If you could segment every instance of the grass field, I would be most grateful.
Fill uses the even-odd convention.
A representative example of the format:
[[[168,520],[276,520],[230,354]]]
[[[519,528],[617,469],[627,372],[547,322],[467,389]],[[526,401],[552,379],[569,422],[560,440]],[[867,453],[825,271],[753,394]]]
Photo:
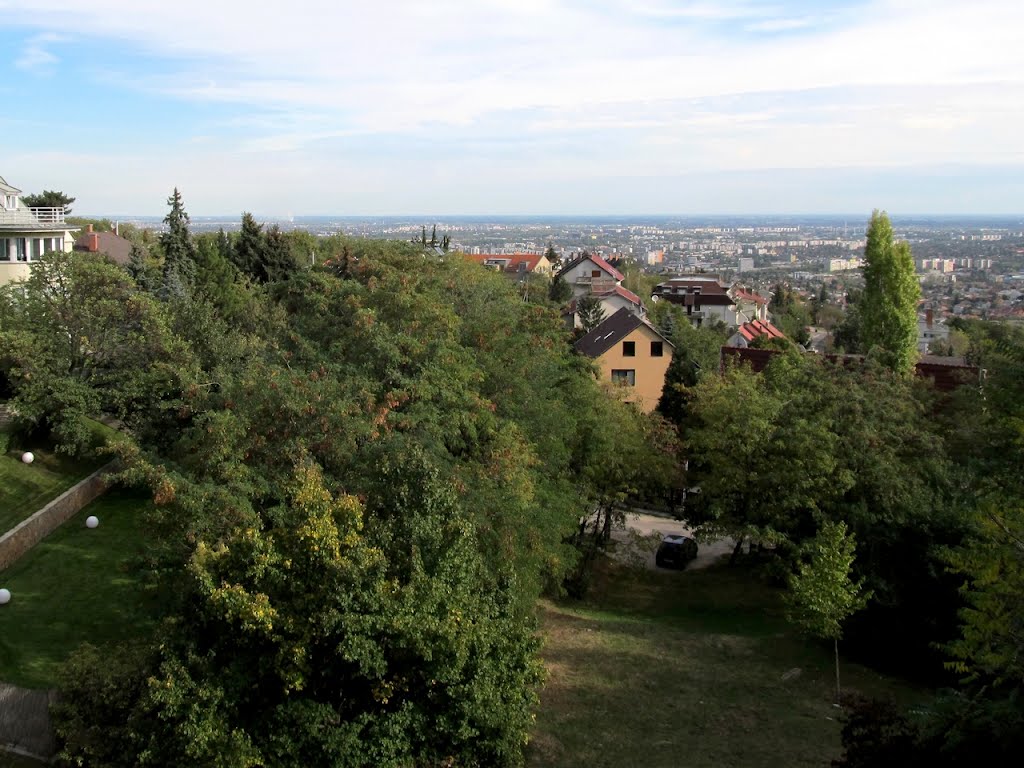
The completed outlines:
[[[0,455],[0,535],[13,527],[104,463],[100,461],[83,462],[43,449],[35,449],[35,461],[29,466],[20,460],[21,451],[10,451]]]
[[[0,751],[0,768],[39,768],[45,764],[34,760],[5,752]]]
[[[0,680],[31,688],[52,687],[60,665],[83,640],[97,643],[124,638],[144,628],[147,614],[143,608],[143,595],[130,567],[144,545],[142,510],[147,502],[129,492],[116,490],[89,505],[8,569],[0,572],[0,585],[12,591],[12,602],[0,608]],[[98,528],[91,530],[84,525],[87,515],[96,515],[101,520]]]
[[[529,766],[641,766],[645,768],[719,766],[825,766],[840,753],[840,710],[833,707],[834,667],[830,649],[796,635],[781,615],[780,591],[760,583],[752,572],[719,566],[699,571],[671,572],[635,571],[604,565],[588,601],[583,603],[542,603],[543,656],[549,673],[527,757]],[[853,664],[842,664],[844,689],[913,703],[925,693]]]

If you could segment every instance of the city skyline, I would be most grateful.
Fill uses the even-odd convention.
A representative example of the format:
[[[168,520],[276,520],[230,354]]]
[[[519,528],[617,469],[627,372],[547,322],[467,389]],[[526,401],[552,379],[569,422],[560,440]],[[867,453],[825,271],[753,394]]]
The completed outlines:
[[[41,0],[28,6],[0,0],[7,72],[0,89],[9,108],[0,120],[5,132],[0,174],[28,193],[57,188],[77,197],[76,214],[158,215],[172,186],[181,188],[190,213],[215,216],[250,209],[266,216],[430,213],[475,215],[828,214],[884,209],[902,214],[1015,214],[1024,209],[1024,153],[1016,133],[1024,115],[1024,53],[1015,41],[1024,11],[1016,2],[811,2],[629,3],[618,0],[588,3],[541,0],[378,4],[293,2],[286,13],[265,16],[244,3],[185,0],[165,8],[112,0],[79,5],[68,0]]]

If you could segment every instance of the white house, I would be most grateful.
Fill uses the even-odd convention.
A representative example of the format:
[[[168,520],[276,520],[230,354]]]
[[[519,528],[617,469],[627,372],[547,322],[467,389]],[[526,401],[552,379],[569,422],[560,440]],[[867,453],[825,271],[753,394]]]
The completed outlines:
[[[684,308],[688,317],[694,325],[698,326],[717,319],[732,329],[749,322],[768,320],[767,298],[738,287],[730,287],[720,283],[717,277],[710,275],[688,275],[659,284],[654,289],[651,300],[668,301]]]
[[[594,293],[602,293],[613,290],[615,286],[620,285],[625,276],[598,255],[583,254],[570,262],[559,271],[557,276],[562,278],[572,287],[575,296],[579,297]]]
[[[626,309],[637,317],[644,317],[646,310],[639,296],[620,285],[624,275],[598,255],[583,254],[570,262],[561,269],[557,276],[566,281],[573,289],[574,297],[563,314],[563,318],[571,328],[582,328],[577,309],[577,303],[582,297],[591,295],[599,301],[606,318],[610,318],[621,309]]]
[[[0,176],[0,285],[28,277],[32,262],[39,259],[43,254],[56,250],[70,252],[74,242],[72,232],[76,229],[66,226],[64,208],[24,208],[20,200],[21,190],[10,185]]]

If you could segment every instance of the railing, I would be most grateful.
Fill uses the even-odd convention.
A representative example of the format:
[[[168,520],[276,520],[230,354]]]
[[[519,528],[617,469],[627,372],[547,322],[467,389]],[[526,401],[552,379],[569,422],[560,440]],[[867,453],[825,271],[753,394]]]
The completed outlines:
[[[31,212],[41,224],[61,224],[65,223],[65,209],[62,207],[48,207],[44,208],[30,208]]]

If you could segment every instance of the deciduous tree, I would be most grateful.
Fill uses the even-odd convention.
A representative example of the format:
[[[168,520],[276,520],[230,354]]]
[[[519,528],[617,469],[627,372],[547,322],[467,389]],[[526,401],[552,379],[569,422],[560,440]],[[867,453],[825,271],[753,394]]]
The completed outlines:
[[[798,561],[797,572],[790,577],[787,604],[790,620],[807,633],[819,638],[833,641],[835,658],[836,704],[841,704],[840,674],[838,644],[842,636],[842,625],[848,617],[865,606],[871,594],[864,590],[862,581],[853,582],[850,577],[856,545],[843,522],[823,521],[816,536],[803,547],[804,560]]]
[[[878,347],[885,363],[897,371],[907,373],[911,370],[917,357],[917,324],[916,307],[921,295],[909,244],[905,242],[895,242],[891,223],[886,213],[875,210],[868,225],[864,272],[865,286],[860,304],[861,340],[866,352]]]

